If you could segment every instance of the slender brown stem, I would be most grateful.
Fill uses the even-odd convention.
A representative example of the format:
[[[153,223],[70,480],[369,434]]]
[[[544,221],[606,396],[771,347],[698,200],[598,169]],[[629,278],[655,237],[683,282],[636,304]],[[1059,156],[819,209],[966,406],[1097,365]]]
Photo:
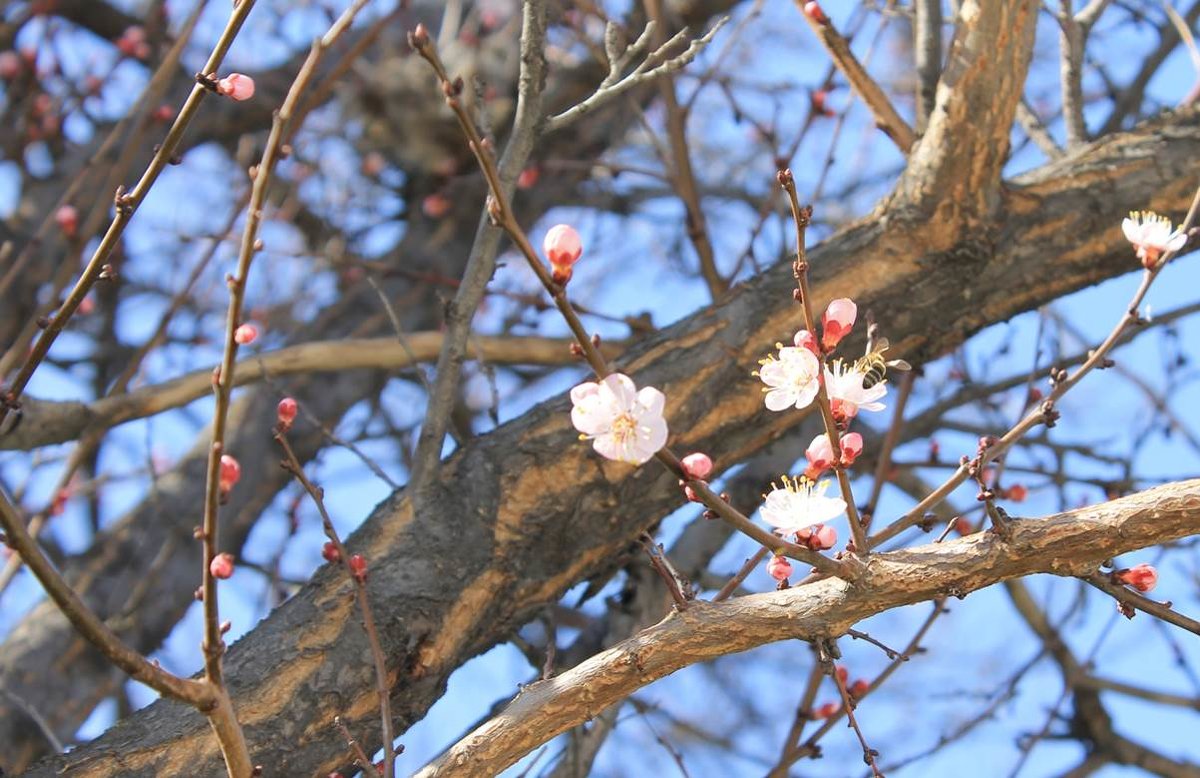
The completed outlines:
[[[803,311],[805,327],[813,336],[817,337],[816,319],[807,277],[808,269],[805,246],[805,233],[811,217],[811,207],[802,207],[799,202],[792,173],[789,168],[779,172],[779,181],[788,196],[796,231],[797,257],[794,263],[794,274],[798,285],[799,301]],[[842,493],[855,550],[858,554],[865,555],[869,552],[864,527],[857,508],[848,475],[840,464],[835,464],[834,470]],[[839,463],[841,459],[840,432],[833,414],[826,384],[822,375],[816,399],[830,444],[834,462]],[[820,357],[822,373],[825,368],[825,357]]]
[[[1106,576],[1095,572],[1080,579],[1116,599],[1122,604],[1135,608],[1195,634],[1200,635],[1200,622],[1177,612],[1168,604],[1161,603],[1114,583]]]
[[[161,173],[175,155],[187,127],[199,110],[200,104],[210,89],[198,81],[180,110],[162,143],[139,180],[129,192],[119,187],[114,199],[115,215],[76,284],[40,335],[11,385],[4,389],[0,404],[0,422],[4,421],[9,411],[16,406],[24,389],[56,339],[100,276],[105,264],[118,245],[125,229]],[[241,0],[235,7],[204,67],[203,75],[216,73],[256,0]]]
[[[981,468],[1006,452],[1032,429],[1057,417],[1055,406],[1065,393],[1075,386],[1092,370],[1107,364],[1107,355],[1122,339],[1126,330],[1142,321],[1138,309],[1161,269],[1180,252],[1166,252],[1155,266],[1144,271],[1141,282],[1130,300],[1122,317],[1103,341],[1073,373],[1061,372],[1051,391],[1043,402],[1027,414],[991,446],[987,447],[971,464]],[[971,467],[964,463],[942,484],[909,511],[869,539],[869,544],[872,549],[921,521],[928,510],[940,503],[971,476]],[[1195,223],[1197,212],[1200,208],[1200,188],[1198,188],[1180,230],[1186,234]]]
[[[283,430],[277,430],[274,437],[283,449],[285,456],[283,466],[296,477],[315,504],[321,517],[325,534],[335,546],[341,563],[354,585],[362,617],[363,626],[371,651],[376,677],[376,686],[379,702],[384,752],[384,778],[391,778],[394,774],[396,753],[394,747],[394,732],[390,698],[390,684],[387,671],[386,660],[370,604],[366,584],[366,576],[355,570],[351,563],[351,556],[335,529],[323,499],[323,491],[308,479]]]
[[[488,206],[493,221],[502,228],[520,252],[551,298],[571,331],[584,358],[598,378],[602,379],[611,374],[612,370],[567,298],[565,287],[555,282],[533,248],[515,216],[509,200],[504,193],[494,157],[458,98],[463,85],[451,81],[432,41],[422,29],[409,34],[410,45],[430,64],[437,76],[448,105],[453,112],[483,173],[491,193]],[[858,576],[859,569],[843,561],[835,560],[784,540],[759,527],[713,492],[705,482],[693,479],[684,471],[678,457],[665,447],[654,455],[667,468],[690,486],[704,505],[737,529],[778,554],[811,564],[824,574],[852,580]]]
[[[883,774],[879,770],[876,762],[877,752],[869,746],[854,713],[856,702],[852,700],[847,690],[845,683],[831,659],[826,658],[824,663],[826,668],[826,672],[834,682],[842,702],[842,708],[848,720],[850,726],[859,740],[863,753],[863,759],[870,768],[873,778],[883,778]]]

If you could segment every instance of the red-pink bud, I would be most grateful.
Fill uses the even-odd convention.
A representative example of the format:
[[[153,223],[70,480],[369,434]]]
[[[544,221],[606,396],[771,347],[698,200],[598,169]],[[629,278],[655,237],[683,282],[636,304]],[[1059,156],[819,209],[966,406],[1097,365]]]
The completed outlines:
[[[826,470],[833,466],[834,462],[831,443],[827,435],[823,433],[814,438],[804,453],[810,465],[805,475],[813,480]]]
[[[14,51],[9,50],[0,52],[0,79],[7,81],[11,81],[17,78],[21,73],[23,66],[21,57]]]
[[[839,443],[841,454],[841,464],[845,467],[850,467],[862,452],[864,443],[861,434],[855,432],[851,432],[844,435],[840,438]]]
[[[1007,488],[1004,493],[1006,498],[1015,502],[1022,502],[1028,497],[1028,489],[1024,485],[1017,483]]]
[[[836,422],[840,425],[844,425],[858,414],[858,406],[854,403],[836,397],[831,399],[830,405],[832,414]]]
[[[685,495],[689,501],[700,503],[703,502],[702,498],[694,491],[690,485],[683,481],[679,481],[683,487]],[[707,484],[706,482],[700,481],[703,483]]]
[[[244,323],[235,330],[234,338],[235,342],[241,345],[246,345],[252,343],[257,337],[259,333],[255,325],[248,323]]]
[[[829,20],[820,5],[816,0],[810,0],[804,4],[803,11],[807,17],[820,24],[829,24]]]
[[[793,340],[794,345],[799,348],[806,348],[811,351],[814,355],[820,357],[820,352],[816,338],[811,332],[802,329],[795,333]]]
[[[278,403],[277,410],[277,420],[281,429],[286,430],[290,428],[296,417],[298,409],[297,403],[295,399],[290,397],[285,397]]]
[[[814,550],[824,550],[832,548],[837,542],[837,533],[835,529],[828,525],[815,525],[810,539],[809,544]]]
[[[167,122],[171,120],[175,117],[175,110],[173,106],[168,104],[162,104],[155,109],[151,117],[156,121],[163,122]]]
[[[843,665],[836,665],[835,671],[839,681],[844,685],[848,683],[849,676],[847,668]]]
[[[767,571],[770,576],[778,581],[783,581],[789,578],[793,572],[792,566],[786,558],[781,556],[772,556],[767,565]]]
[[[86,316],[92,313],[95,308],[95,301],[92,295],[88,294],[80,303],[77,309],[78,315]]]
[[[255,84],[252,78],[246,75],[238,73],[233,73],[217,82],[217,92],[229,97],[236,101],[244,101],[253,97],[255,90]]]
[[[832,117],[836,114],[827,106],[828,91],[823,89],[818,89],[811,93],[810,98],[812,113],[816,116]]]
[[[526,190],[532,188],[537,182],[540,176],[540,172],[537,166],[529,166],[522,170],[517,179],[517,189]]]
[[[706,454],[702,452],[693,452],[682,459],[681,464],[686,474],[693,479],[706,479],[712,471],[713,463],[710,457]]]
[[[425,216],[431,219],[439,219],[443,217],[450,211],[452,204],[451,200],[443,194],[437,193],[433,193],[425,197],[422,201],[422,211]]]
[[[326,541],[323,546],[322,551],[322,555],[325,560],[331,563],[335,563],[341,560],[341,556],[337,546],[333,541]]]
[[[234,571],[234,558],[231,554],[223,552],[215,556],[210,563],[210,572],[214,578],[225,580],[231,577]]]
[[[970,535],[974,530],[970,521],[964,517],[960,516],[954,519],[954,529],[962,536]]]
[[[583,249],[581,239],[578,232],[572,226],[560,224],[553,227],[547,232],[543,244],[544,251],[550,263],[555,266],[571,267],[580,257]]]
[[[822,343],[826,351],[831,351],[852,329],[856,319],[857,307],[853,301],[847,298],[839,298],[830,302],[822,318]]]
[[[569,282],[573,274],[573,270],[571,266],[557,265],[552,265],[552,280],[557,284],[561,286],[566,286]]]
[[[857,699],[865,695],[870,689],[870,683],[864,679],[857,679],[847,689],[849,695]]]
[[[55,222],[67,237],[72,238],[76,236],[78,225],[78,213],[76,208],[70,205],[64,205],[59,207],[55,213]]]
[[[228,455],[223,455],[220,459],[219,472],[219,484],[222,492],[229,492],[240,479],[241,475],[240,466],[239,462],[233,457]]]
[[[150,52],[144,29],[139,25],[126,28],[116,43],[117,49],[126,56],[141,59],[148,57]]]
[[[1143,593],[1151,591],[1157,584],[1158,575],[1155,567],[1145,563],[1141,563],[1132,568],[1119,570],[1114,575],[1114,579]]]
[[[358,554],[353,554],[349,561],[349,565],[353,576],[360,583],[365,581],[367,572],[367,563],[364,557]]]
[[[837,714],[841,707],[839,703],[829,702],[821,705],[812,711],[812,718],[822,720],[830,718]]]

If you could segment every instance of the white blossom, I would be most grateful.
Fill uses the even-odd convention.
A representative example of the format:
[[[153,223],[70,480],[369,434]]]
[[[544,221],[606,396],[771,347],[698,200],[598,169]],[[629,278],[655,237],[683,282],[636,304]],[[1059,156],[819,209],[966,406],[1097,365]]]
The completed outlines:
[[[1170,219],[1148,211],[1131,213],[1129,218],[1123,219],[1122,228],[1125,236],[1136,249],[1138,258],[1151,268],[1163,254],[1168,251],[1179,251],[1187,242],[1187,235],[1180,230],[1174,230]]]
[[[593,449],[608,459],[636,464],[643,464],[665,445],[668,435],[668,429],[663,414],[665,398],[662,392],[650,386],[639,390],[630,378],[622,374],[613,374],[598,382],[586,382],[571,389],[572,408],[571,416],[574,427],[582,433],[581,439],[593,439]]]
[[[779,359],[770,356],[761,361],[762,369],[756,373],[766,386],[765,404],[770,411],[782,411],[790,408],[803,409],[813,401],[819,390],[820,362],[810,349],[779,346]]]
[[[840,515],[846,510],[847,504],[840,498],[824,496],[830,481],[814,483],[805,478],[793,479],[783,476],[784,488],[775,488],[766,496],[760,510],[763,520],[784,534],[791,534],[815,525],[824,523]]]
[[[880,401],[887,393],[887,380],[880,380],[867,388],[863,388],[868,374],[868,368],[857,363],[849,364],[840,359],[825,368],[826,389],[831,403],[834,407],[835,416],[841,415],[845,418],[853,418],[859,410],[878,411],[887,407]]]

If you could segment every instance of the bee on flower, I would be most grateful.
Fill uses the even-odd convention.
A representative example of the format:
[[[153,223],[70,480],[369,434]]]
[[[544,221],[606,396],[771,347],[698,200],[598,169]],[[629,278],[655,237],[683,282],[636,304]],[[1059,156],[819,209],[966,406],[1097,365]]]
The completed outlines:
[[[1122,227],[1125,236],[1135,248],[1138,258],[1147,269],[1155,268],[1163,253],[1181,250],[1187,242],[1187,235],[1181,230],[1174,230],[1172,223],[1168,218],[1149,211],[1131,212],[1130,217],[1123,220]]]
[[[607,459],[635,464],[641,464],[647,461],[665,445],[669,430],[663,416],[665,397],[661,391],[652,387],[646,387],[639,390],[630,378],[622,374],[611,374],[599,382],[586,382],[573,388],[570,394],[573,405],[571,416],[573,424],[581,434],[581,439],[591,439],[595,450]]]
[[[887,395],[887,380],[877,379],[874,362],[868,359],[859,360],[851,364],[838,358],[825,367],[826,387],[835,418],[840,422],[854,418],[860,410],[877,411],[885,409],[885,405],[879,401]]]

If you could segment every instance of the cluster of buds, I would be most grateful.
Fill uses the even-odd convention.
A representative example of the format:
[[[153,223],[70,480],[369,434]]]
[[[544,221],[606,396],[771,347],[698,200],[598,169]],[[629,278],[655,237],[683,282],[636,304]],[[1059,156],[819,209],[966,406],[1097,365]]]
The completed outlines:
[[[840,457],[835,458],[830,440],[827,434],[823,433],[814,438],[805,452],[809,465],[805,472],[805,478],[815,481],[826,471],[832,468],[840,469],[850,467],[862,452],[864,443],[861,434],[852,432],[841,436],[839,441]]]
[[[583,249],[580,235],[572,226],[560,224],[551,228],[547,233],[543,242],[543,249],[552,268],[552,277],[555,283],[564,286],[568,283],[572,275],[574,265],[581,256]]]

